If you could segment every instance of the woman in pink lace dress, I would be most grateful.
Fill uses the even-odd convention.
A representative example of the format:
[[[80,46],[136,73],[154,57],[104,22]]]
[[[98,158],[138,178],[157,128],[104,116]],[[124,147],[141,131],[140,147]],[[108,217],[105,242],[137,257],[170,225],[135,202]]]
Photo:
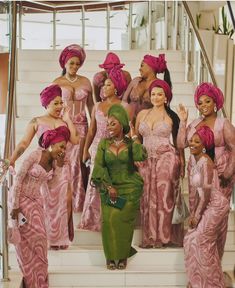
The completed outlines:
[[[71,168],[71,185],[73,196],[73,204],[74,212],[82,212],[85,196],[85,191],[87,183],[87,170],[82,161],[83,150],[88,127],[87,119],[85,110],[86,105],[90,114],[93,106],[92,91],[91,83],[89,79],[77,73],[80,68],[84,63],[86,56],[84,49],[77,44],[73,44],[68,46],[61,52],[59,60],[61,68],[63,69],[62,75],[53,81],[62,88],[62,99],[65,105],[70,108],[70,116],[77,130],[80,137],[80,142],[76,145],[68,144],[67,147],[66,157],[70,160]]]
[[[220,89],[209,83],[202,83],[197,88],[194,95],[195,103],[201,115],[198,119],[194,120],[186,129],[186,126],[188,115],[187,111],[183,105],[180,105],[178,113],[181,120],[177,141],[177,143],[180,148],[187,147],[189,139],[191,139],[192,135],[203,125],[207,126],[213,131],[215,139],[215,162],[220,180],[220,192],[230,201],[232,191],[234,183],[235,159],[235,129],[228,119],[217,116],[217,112],[223,107],[224,99],[223,94]],[[227,232],[229,210],[223,221],[218,229],[218,237],[217,241],[219,254],[222,259]],[[191,188],[191,184],[189,180],[189,205],[191,210],[194,202],[195,196]],[[192,157],[189,158],[188,172],[190,175]]]
[[[50,195],[50,201],[45,201],[46,204],[50,206],[50,211],[47,206],[47,215],[51,220],[47,220],[48,240],[50,246],[56,246],[56,249],[60,247],[63,248],[67,247],[73,238],[72,212],[70,208],[72,205],[72,201],[70,185],[70,166],[67,160],[66,163],[63,167],[56,167],[53,177],[47,184],[43,185],[43,189],[44,195]],[[30,144],[35,134],[36,134],[39,139],[45,131],[57,128],[61,126],[65,126],[69,128],[70,132],[70,137],[69,141],[73,144],[79,144],[79,136],[75,127],[70,118],[68,108],[63,111],[62,92],[61,88],[56,83],[45,88],[40,94],[42,106],[46,109],[46,114],[40,117],[36,117],[32,119],[26,128],[25,134],[17,146],[10,159],[11,165],[14,165],[15,161],[21,156]]]
[[[144,180],[144,192],[141,201],[141,222],[143,231],[142,236],[142,247],[147,248],[160,247],[168,245],[172,243],[182,245],[182,240],[183,236],[182,225],[171,225],[176,196],[179,192],[180,164],[179,154],[176,147],[176,140],[179,123],[179,119],[176,113],[170,109],[169,104],[172,98],[172,94],[170,86],[164,80],[156,79],[150,86],[149,90],[151,102],[154,108],[142,110],[138,115],[136,122],[136,130],[138,134],[143,140],[143,144],[147,150],[148,154],[148,159],[139,168],[140,173]],[[173,137],[173,143],[170,142],[171,134]]]
[[[188,288],[225,288],[224,278],[222,270],[220,257],[217,245],[217,241],[218,229],[223,221],[229,210],[229,202],[226,196],[221,192],[217,170],[213,162],[215,154],[214,147],[214,135],[211,129],[207,126],[200,126],[190,139],[189,144],[191,155],[190,172],[189,177],[191,185],[191,190],[194,194],[194,200],[191,204],[191,211],[189,221],[189,229],[184,239],[185,261],[185,265],[189,281]]]
[[[149,92],[149,88],[152,82],[157,79],[157,74],[164,73],[164,79],[169,85],[171,88],[171,81],[169,72],[166,65],[165,54],[161,54],[157,57],[150,55],[145,55],[141,63],[140,70],[139,68],[140,73],[140,77],[137,77],[132,80],[128,86],[127,90],[125,92],[123,97],[123,101],[125,101],[131,105],[133,109],[135,118],[141,110],[151,108],[152,104],[150,100]]]
[[[53,173],[52,166],[53,161],[59,162],[58,166],[62,163],[65,154],[66,144],[70,136],[70,132],[66,126],[62,126],[53,130],[47,131],[43,134],[41,141],[43,146],[47,149],[50,145],[50,149],[41,150],[39,149],[33,152],[25,159],[16,176],[13,188],[11,191],[10,208],[12,218],[18,222],[19,217],[19,213],[22,213],[26,219],[26,223],[19,227],[20,237],[19,243],[15,244],[17,258],[23,277],[24,287],[29,288],[48,288],[48,271],[47,248],[47,239],[45,223],[45,212],[43,208],[43,199],[40,190],[42,184],[50,179]]]
[[[83,161],[85,162],[89,159],[91,159],[90,176],[92,173],[96,154],[98,145],[101,139],[109,136],[107,130],[107,113],[110,107],[115,104],[121,103],[127,111],[131,118],[132,116],[130,108],[128,104],[120,101],[119,97],[127,87],[125,77],[122,71],[119,67],[115,67],[109,71],[109,78],[105,80],[103,88],[104,102],[97,102],[92,111],[91,124],[89,128],[84,150]],[[96,188],[88,184],[85,201],[80,223],[79,228],[94,231],[101,231],[101,220],[100,201],[100,197],[99,193]]]
[[[94,75],[93,80],[94,93],[96,101],[102,101],[104,97],[102,88],[104,85],[105,80],[108,78],[109,71],[114,67],[118,67],[121,68],[126,65],[125,64],[121,64],[118,55],[112,52],[109,52],[106,56],[104,63],[99,65],[99,67],[105,69],[102,71],[98,72]],[[131,79],[130,73],[128,71],[122,70],[124,74],[126,80],[128,85],[130,83]],[[119,97],[122,98],[123,94]]]

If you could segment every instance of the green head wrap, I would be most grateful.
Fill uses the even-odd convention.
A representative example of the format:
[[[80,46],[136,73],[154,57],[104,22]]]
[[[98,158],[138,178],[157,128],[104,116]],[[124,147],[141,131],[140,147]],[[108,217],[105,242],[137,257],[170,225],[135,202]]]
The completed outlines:
[[[128,133],[130,130],[129,122],[129,118],[127,113],[125,109],[124,109],[122,105],[118,104],[115,104],[111,106],[108,112],[108,117],[110,117],[112,116],[119,121],[120,124],[122,125],[124,134],[128,134]]]

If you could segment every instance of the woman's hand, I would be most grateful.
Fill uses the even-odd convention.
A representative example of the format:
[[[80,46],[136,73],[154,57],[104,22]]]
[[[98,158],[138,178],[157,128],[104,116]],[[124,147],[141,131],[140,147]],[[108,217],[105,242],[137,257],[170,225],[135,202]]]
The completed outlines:
[[[16,208],[18,209],[12,209],[11,213],[10,214],[11,218],[15,220],[18,219],[18,215],[20,212],[20,208]]]
[[[62,118],[63,121],[67,123],[69,121],[71,121],[70,114],[69,113],[71,109],[70,107],[66,106],[63,111]]]
[[[179,117],[182,122],[186,122],[188,118],[188,111],[185,107],[184,105],[180,104],[179,105],[177,109],[177,113]]]
[[[129,124],[130,128],[130,136],[131,138],[136,135],[134,126],[130,120]]]
[[[110,186],[109,185],[108,190],[109,196],[111,200],[111,201],[115,203],[117,198],[117,191],[114,187]]]
[[[135,161],[134,163],[136,167],[140,168],[143,167],[144,163],[144,161]]]
[[[83,163],[85,164],[88,159],[91,159],[91,156],[88,150],[84,150],[82,160]]]
[[[191,216],[188,221],[189,227],[192,229],[196,228],[199,222],[199,219],[194,216]]]
[[[65,162],[65,153],[64,152],[60,152],[57,157],[56,160],[57,166],[62,167],[64,166]]]

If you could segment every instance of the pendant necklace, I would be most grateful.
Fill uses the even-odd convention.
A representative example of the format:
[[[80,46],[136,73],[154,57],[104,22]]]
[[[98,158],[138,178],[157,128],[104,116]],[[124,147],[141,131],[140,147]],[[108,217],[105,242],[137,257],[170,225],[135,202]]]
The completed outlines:
[[[124,140],[125,139],[117,140],[113,139],[115,140],[113,140],[116,147],[119,147],[120,145]]]

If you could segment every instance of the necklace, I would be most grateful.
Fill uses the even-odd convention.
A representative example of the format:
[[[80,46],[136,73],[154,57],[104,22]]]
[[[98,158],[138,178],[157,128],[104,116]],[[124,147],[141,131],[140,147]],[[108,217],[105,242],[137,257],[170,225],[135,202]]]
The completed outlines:
[[[125,139],[117,140],[113,139],[115,140],[113,140],[116,147],[120,146],[120,145],[124,140]]]
[[[78,76],[76,74],[75,78],[71,79],[68,75],[67,77],[67,74],[65,74],[65,78],[70,82],[72,83],[78,80]]]

